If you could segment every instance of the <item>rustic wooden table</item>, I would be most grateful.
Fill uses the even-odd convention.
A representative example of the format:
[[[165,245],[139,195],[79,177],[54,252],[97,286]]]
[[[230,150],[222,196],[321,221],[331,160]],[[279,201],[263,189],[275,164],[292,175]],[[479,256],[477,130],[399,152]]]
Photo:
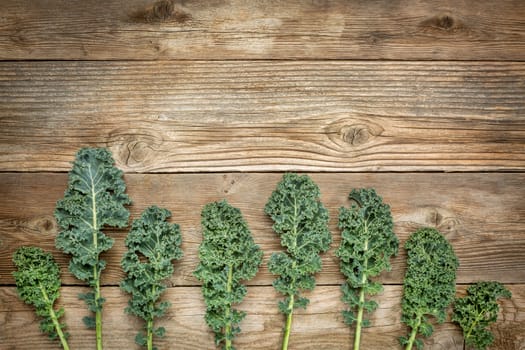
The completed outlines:
[[[513,299],[503,301],[498,321],[492,328],[497,339],[492,349],[525,349],[525,2],[520,0],[480,1],[274,1],[213,1],[81,0],[59,1],[4,0],[0,2],[0,349],[54,349],[58,346],[40,333],[34,311],[16,298],[11,257],[18,246],[32,244],[53,252],[61,267],[64,284],[59,304],[65,307],[72,349],[94,349],[94,335],[82,325],[81,318],[88,312],[76,295],[86,288],[67,272],[68,258],[53,247],[58,229],[52,211],[66,188],[67,174],[76,151],[83,146],[109,147],[120,169],[124,170],[133,218],[152,203],[172,210],[172,222],[180,223],[185,257],[177,263],[165,298],[173,302],[167,316],[158,323],[167,328],[166,338],[157,341],[159,349],[214,349],[213,338],[203,319],[204,305],[197,279],[192,276],[201,239],[200,212],[205,203],[224,198],[243,211],[257,243],[265,252],[264,264],[240,307],[249,313],[234,344],[240,350],[279,349],[284,318],[277,309],[278,296],[271,285],[273,278],[265,266],[271,252],[281,249],[262,208],[284,171],[308,172],[319,185],[330,214],[333,247],[323,258],[323,268],[307,309],[296,312],[289,349],[350,349],[353,332],[342,323],[339,285],[343,281],[334,252],[341,239],[336,220],[339,206],[348,205],[347,194],[354,187],[374,187],[392,208],[396,232],[402,244],[417,227],[435,226],[450,240],[460,260],[457,283],[460,295],[470,283],[483,279],[501,281],[513,292]],[[133,338],[143,323],[123,311],[129,297],[117,288],[123,276],[119,266],[127,230],[109,231],[117,243],[104,257],[109,264],[103,275],[104,315],[104,343],[107,349],[136,349]],[[380,304],[361,340],[365,349],[399,349],[397,337],[407,332],[400,322],[400,302],[406,255],[402,248],[391,272],[381,276],[386,290],[376,298]],[[446,321],[425,344],[425,349],[464,349],[462,336],[456,325]]]

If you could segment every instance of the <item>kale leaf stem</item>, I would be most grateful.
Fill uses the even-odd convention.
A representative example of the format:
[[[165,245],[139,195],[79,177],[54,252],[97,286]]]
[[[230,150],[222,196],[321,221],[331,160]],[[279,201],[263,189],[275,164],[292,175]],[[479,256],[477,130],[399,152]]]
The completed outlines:
[[[288,310],[289,312],[287,315],[286,323],[285,327],[285,331],[283,339],[282,350],[287,350],[288,346],[289,339],[291,331],[294,303],[294,295],[292,294],[288,297],[290,298],[288,306]]]
[[[48,312],[52,321],[58,336],[61,342],[62,346],[64,350],[69,350],[69,347],[66,338],[58,321],[58,319],[55,312],[53,308],[53,303],[50,301],[46,291],[44,287],[40,282],[39,284],[39,288],[42,294],[43,298],[48,306]]]
[[[287,310],[288,310],[285,327],[283,339],[282,350],[287,350],[288,346],[291,329],[293,318],[294,303],[295,301],[294,294],[289,294],[289,301]],[[293,236],[292,247],[291,245],[290,249],[293,253],[297,247],[298,229],[298,209],[297,198],[294,194],[293,198],[294,202],[293,205],[294,210],[294,214],[292,218],[293,222],[293,228],[292,232]],[[291,286],[295,291],[295,278],[292,278]],[[292,264],[292,268],[295,269],[297,264],[295,259]]]
[[[147,319],[147,348],[148,350],[152,350],[153,348],[153,319],[149,319],[148,321]]]
[[[152,350],[153,348],[153,318],[154,317],[150,316],[146,323],[147,343],[147,348],[148,350]],[[157,290],[156,285],[152,285],[152,290],[151,288],[152,294],[150,295],[156,295]],[[150,309],[154,309],[155,305],[155,301],[151,301],[150,304]],[[158,278],[159,277],[155,276],[154,280],[157,280]],[[161,260],[160,259],[157,255],[157,261]]]
[[[361,285],[359,293],[359,301],[357,318],[354,342],[354,350],[359,350],[360,344],[360,340],[362,325],[364,309],[365,297],[365,291],[364,286],[366,283],[368,276],[366,272],[363,272],[361,280]],[[366,256],[368,249],[368,239],[366,239],[364,243],[364,250],[363,255]],[[368,258],[364,258],[363,271],[368,271]],[[365,232],[368,231],[366,223],[365,224]]]
[[[97,350],[102,350],[103,347],[102,342],[102,316],[101,312],[102,306],[100,302],[101,299],[100,284],[99,258],[97,254],[95,257],[96,262],[93,267],[93,276],[95,283],[95,297],[94,301],[95,309],[96,342]],[[93,243],[94,251],[96,252],[98,248],[98,232],[96,228],[98,227],[97,217],[96,198],[97,193],[95,190],[95,185],[93,175],[91,171],[91,165],[88,164],[91,184],[92,204],[92,217],[93,239]]]
[[[230,350],[232,346],[232,339],[233,337],[231,328],[232,324],[230,316],[231,308],[231,304],[230,302],[225,312],[226,323],[225,330],[225,350]],[[227,282],[226,291],[229,298],[232,290],[233,270],[232,264],[228,264],[227,269],[228,269]]]
[[[102,306],[99,301],[100,301],[101,297],[100,288],[100,282],[98,279],[96,284],[95,291],[95,306],[96,310],[95,314],[96,330],[96,342],[97,350],[102,350],[103,346],[102,345],[102,314],[101,310]]]
[[[465,337],[463,337],[467,339],[470,337],[473,330],[476,326],[477,324],[483,317],[486,312],[485,310],[481,310],[477,315],[474,320],[472,324],[466,333]]]
[[[294,301],[295,301],[294,294],[289,294],[289,301],[287,309],[288,310],[284,332],[282,346],[282,350],[287,350],[288,346],[291,329],[293,319]],[[293,198],[294,202],[293,205],[294,210],[294,214],[292,218],[293,222],[293,228],[292,232],[293,236],[292,246],[289,248],[292,252],[296,250],[297,246],[298,230],[297,232],[298,224],[298,211],[297,198],[294,194]],[[294,291],[295,289],[295,278],[292,278],[291,286]],[[292,268],[295,269],[297,264],[295,259],[292,264]]]
[[[417,319],[416,325],[412,330],[407,344],[405,348],[405,350],[411,350],[412,348],[418,332],[419,327],[421,324],[421,316],[418,316]]]

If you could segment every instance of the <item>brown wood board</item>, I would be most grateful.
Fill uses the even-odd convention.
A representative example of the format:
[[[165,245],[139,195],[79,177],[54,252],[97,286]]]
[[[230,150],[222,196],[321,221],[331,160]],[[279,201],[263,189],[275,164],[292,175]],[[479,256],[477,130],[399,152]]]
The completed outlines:
[[[302,1],[298,0],[278,1],[241,1],[111,0],[102,2],[94,0],[70,0],[66,4],[62,1],[3,0],[0,5],[0,59],[65,60],[248,59],[376,59],[399,60],[523,60],[525,56],[525,4],[522,0],[476,1],[463,2],[440,0],[425,1],[415,0],[391,1]]]
[[[320,187],[322,198],[330,213],[330,227],[334,240],[331,250],[323,256],[324,271],[318,275],[318,284],[333,285],[341,283],[342,279],[334,252],[340,241],[337,219],[339,207],[350,205],[347,196],[352,188],[374,187],[392,209],[396,232],[402,245],[411,233],[421,226],[437,227],[452,243],[461,262],[457,282],[462,283],[491,279],[507,283],[525,283],[525,235],[524,174],[510,173],[471,173],[341,174],[310,174]],[[220,174],[126,174],[125,179],[133,204],[131,208],[132,218],[138,218],[142,210],[153,204],[167,208],[173,212],[171,221],[179,224],[182,230],[184,258],[176,263],[177,269],[171,281],[173,285],[198,285],[192,273],[198,263],[197,250],[201,240],[200,213],[204,204],[225,198],[233,205],[240,208],[254,236],[254,240],[265,252],[264,265],[255,279],[249,282],[253,285],[271,285],[273,278],[265,265],[272,251],[280,251],[280,241],[271,228],[272,222],[264,213],[264,206],[282,174],[253,173],[249,174],[230,173]],[[56,201],[62,197],[67,184],[67,174],[43,174],[5,173],[0,175],[0,238],[0,284],[13,284],[11,257],[16,248],[23,245],[37,245],[54,253],[61,266],[66,284],[78,283],[66,270],[68,258],[54,249],[54,240],[58,229],[53,214]],[[117,285],[123,276],[119,266],[125,248],[123,243],[128,230],[108,232],[116,240],[115,247],[103,256],[109,264],[103,275],[103,285]],[[406,253],[401,247],[399,256],[392,260],[393,271],[382,275],[381,279],[387,283],[401,283],[405,268]]]
[[[289,349],[341,349],[350,347],[353,330],[344,324],[340,313],[344,306],[340,299],[341,294],[338,286],[317,286],[308,296],[310,303],[306,310],[299,309],[295,312]],[[166,338],[155,340],[160,349],[213,349],[213,335],[204,322],[205,307],[199,287],[168,288],[162,299],[172,302],[165,317],[158,320],[157,325],[166,327]],[[237,308],[249,313],[241,325],[242,332],[233,342],[238,349],[275,349],[279,347],[284,318],[278,311],[276,303],[281,297],[272,287],[249,287],[246,299]],[[30,306],[23,304],[16,296],[15,288],[0,288],[0,325],[3,330],[0,337],[6,349],[56,349],[57,345],[41,334]],[[386,286],[385,291],[376,297],[380,307],[370,316],[373,327],[363,329],[362,344],[365,348],[385,349],[399,349],[397,338],[406,334],[407,330],[400,320],[401,315],[400,302],[402,294],[402,286]],[[139,318],[123,313],[129,296],[115,287],[103,287],[102,294],[107,300],[104,306],[104,346],[109,349],[140,349],[133,341],[134,336],[143,326]],[[490,328],[496,335],[495,349],[518,350],[523,345],[524,335],[517,330],[524,327],[525,317],[521,311],[525,306],[525,285],[509,285],[514,298],[500,301],[501,307],[497,323]],[[77,294],[85,290],[79,287],[65,287],[57,304],[66,308],[65,320],[69,326],[71,348],[94,348],[94,332],[85,328],[81,319],[87,312],[83,301],[77,299]],[[436,326],[433,336],[425,340],[425,349],[463,349],[462,335],[457,325],[447,322]],[[459,287],[458,295],[464,294],[464,287]]]
[[[113,152],[117,165],[127,172],[327,171],[523,171],[525,167],[525,63],[450,62],[292,62],[245,61],[240,62],[0,62],[0,171],[67,171],[76,151],[82,146],[106,146]]]
[[[290,349],[344,349],[349,347],[352,341],[353,330],[344,324],[340,313],[345,305],[340,301],[341,293],[338,286],[319,286],[305,295],[311,300],[306,310],[298,309],[294,316]],[[166,327],[166,338],[154,340],[160,349],[213,349],[213,335],[204,322],[205,307],[199,287],[178,287],[167,289],[162,298],[172,303],[165,317],[158,320],[157,325]],[[276,303],[282,297],[271,287],[249,287],[246,299],[237,308],[249,313],[241,325],[242,332],[233,343],[239,349],[274,349],[279,348],[284,317],[278,312]],[[36,318],[30,306],[23,304],[17,297],[14,287],[0,288],[0,326],[3,330],[0,337],[3,346],[9,349],[56,349],[57,345],[39,331]],[[375,298],[380,306],[370,317],[372,327],[363,329],[362,344],[365,348],[384,349],[400,349],[397,339],[408,331],[400,321],[402,286],[386,286],[384,291]],[[140,349],[133,342],[133,338],[143,325],[139,318],[123,313],[129,296],[115,287],[103,287],[102,294],[106,299],[103,312],[104,332],[104,344],[107,349]],[[525,309],[525,285],[508,285],[513,295],[511,300],[501,299],[498,320],[491,328],[497,339],[492,349],[518,350],[525,340],[523,332],[518,331],[525,326],[525,316],[520,310]],[[71,334],[70,343],[71,348],[94,348],[94,331],[84,328],[81,318],[87,314],[84,302],[77,298],[77,294],[86,291],[79,287],[64,287],[58,304],[66,309],[66,320]],[[425,339],[425,349],[463,349],[463,339],[458,326],[448,322],[436,326],[432,337]],[[458,287],[458,295],[464,294],[465,287]]]

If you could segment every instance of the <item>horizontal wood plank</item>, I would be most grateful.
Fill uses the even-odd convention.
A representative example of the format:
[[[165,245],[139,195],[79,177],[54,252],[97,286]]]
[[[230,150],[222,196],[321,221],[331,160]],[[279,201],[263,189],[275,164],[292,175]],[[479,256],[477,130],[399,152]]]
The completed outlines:
[[[352,330],[343,323],[340,312],[344,306],[340,299],[339,287],[319,286],[306,296],[311,300],[306,310],[299,309],[295,312],[289,349],[348,349],[352,340]],[[173,348],[175,343],[178,349],[214,349],[212,335],[204,321],[204,304],[199,287],[177,287],[168,289],[162,298],[173,303],[166,316],[155,323],[166,328],[166,338],[155,340],[160,349]],[[284,317],[278,313],[276,303],[280,297],[272,287],[249,287],[246,299],[237,308],[249,313],[241,325],[242,332],[233,343],[239,349],[277,349],[281,340]],[[41,334],[31,307],[20,302],[13,287],[1,287],[0,292],[0,338],[4,347],[15,350],[34,349],[55,349],[56,345]],[[385,291],[376,297],[380,307],[370,316],[372,327],[363,329],[362,346],[374,349],[399,349],[397,338],[408,331],[400,321],[400,303],[402,292],[402,286],[386,286]],[[123,312],[129,296],[115,287],[104,287],[102,293],[107,300],[104,309],[104,346],[109,349],[140,349],[133,342],[134,335],[142,328],[142,321]],[[491,349],[519,350],[525,346],[525,337],[522,331],[525,326],[525,285],[507,285],[513,294],[512,300],[500,300],[501,307],[497,322],[491,327],[496,339]],[[71,348],[94,348],[94,333],[84,327],[81,320],[87,313],[85,304],[76,297],[83,289],[76,287],[64,287],[58,304],[66,309],[65,320],[69,327]],[[459,328],[454,324],[447,322],[441,325],[436,325],[434,334],[425,340],[425,349],[463,349],[463,340]],[[458,287],[458,295],[464,294],[465,287]]]
[[[346,349],[351,345],[352,331],[342,321],[341,311],[344,306],[340,299],[339,287],[318,287],[308,295],[310,303],[306,310],[298,309],[294,317],[289,349]],[[204,322],[204,304],[199,287],[168,288],[163,298],[173,303],[165,316],[156,323],[166,328],[166,337],[154,340],[160,349],[183,349],[214,349],[213,336]],[[272,287],[250,287],[246,298],[237,308],[249,313],[241,325],[242,333],[233,341],[237,349],[278,349],[281,340],[284,317],[278,312],[276,304],[280,297]],[[56,345],[41,334],[31,308],[17,299],[14,287],[2,287],[0,291],[0,327],[4,330],[0,335],[3,346],[12,350],[55,349]],[[400,321],[400,304],[402,288],[398,286],[389,286],[377,299],[380,306],[371,317],[372,327],[365,329],[361,339],[364,347],[377,349],[399,349],[397,338],[408,331]],[[123,313],[129,296],[114,287],[105,287],[102,292],[106,300],[103,313],[104,331],[103,337],[105,349],[140,349],[133,341],[134,335],[141,329],[142,323],[138,318]],[[69,327],[71,349],[85,349],[94,347],[93,331],[85,329],[81,320],[87,312],[83,301],[78,300],[77,294],[83,290],[77,287],[62,288],[62,296],[58,303],[66,309],[65,320]],[[513,288],[514,299],[504,302],[498,323],[493,328],[497,330],[497,336],[506,335],[505,344],[514,343],[505,350],[519,349],[524,343],[516,329],[525,323],[525,319],[519,311],[525,309],[525,296],[522,288]],[[463,349],[461,333],[455,324],[447,323],[436,326],[434,336],[425,340],[425,349]]]
[[[347,195],[352,188],[374,187],[391,207],[395,223],[395,231],[402,244],[415,229],[422,226],[437,227],[452,243],[461,263],[458,273],[458,283],[468,283],[482,279],[497,280],[506,283],[525,283],[525,186],[525,174],[513,173],[473,173],[341,174],[322,173],[311,175],[320,187],[323,201],[330,213],[330,226],[334,239],[331,250],[323,256],[323,271],[317,276],[319,285],[336,285],[342,281],[334,251],[340,242],[340,234],[337,228],[338,207],[348,205]],[[250,285],[271,285],[273,278],[265,266],[271,252],[280,250],[279,240],[271,228],[272,223],[262,210],[282,174],[251,174],[229,173],[225,174],[129,174],[124,176],[133,202],[131,208],[132,218],[137,218],[143,209],[152,204],[169,208],[173,213],[171,221],[180,224],[183,238],[184,257],[175,264],[175,273],[170,282],[174,285],[198,285],[192,274],[198,263],[197,250],[201,240],[200,213],[205,203],[225,198],[233,205],[241,209],[254,236],[254,240],[265,252],[264,265]],[[13,284],[11,255],[21,245],[37,245],[53,252],[62,268],[65,284],[79,283],[67,271],[68,257],[56,251],[53,244],[58,229],[53,214],[56,201],[62,197],[67,183],[67,174],[50,174],[2,173],[0,179],[0,284]],[[102,279],[105,285],[117,285],[123,276],[119,266],[125,248],[123,243],[127,230],[109,232],[116,240],[115,246],[103,257],[109,262]],[[405,252],[401,247],[399,256],[393,259],[393,271],[383,275],[382,280],[387,283],[401,283],[405,269]]]
[[[118,166],[127,172],[327,171],[525,171],[525,83],[525,63],[395,62],[247,62],[0,62],[0,171],[67,171],[76,151],[83,146],[107,146],[113,152]]]
[[[525,56],[525,2],[518,0],[452,2],[443,0],[422,1],[418,0],[404,0],[393,3],[387,0],[357,2],[344,0],[326,1],[275,0],[248,2],[239,0],[189,1],[167,0],[110,0],[102,3],[96,0],[44,1],[20,0],[5,0],[0,3],[0,59],[7,60],[29,59],[76,60],[165,59],[297,59],[305,58],[340,59],[449,60],[523,60]]]

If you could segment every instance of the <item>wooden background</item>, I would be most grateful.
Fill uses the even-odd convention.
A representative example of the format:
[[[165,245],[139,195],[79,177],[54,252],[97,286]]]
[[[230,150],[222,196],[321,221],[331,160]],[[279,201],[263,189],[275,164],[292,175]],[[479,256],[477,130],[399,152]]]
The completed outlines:
[[[168,315],[158,322],[167,328],[166,338],[157,341],[159,349],[214,349],[213,337],[203,321],[204,306],[197,280],[192,277],[201,236],[200,211],[205,203],[224,198],[242,210],[257,243],[265,250],[265,260],[281,247],[262,208],[284,171],[308,172],[321,188],[322,199],[330,211],[334,246],[323,258],[324,267],[307,311],[297,311],[289,349],[351,349],[352,331],[342,323],[339,285],[342,281],[333,252],[340,242],[336,213],[353,187],[374,187],[392,207],[396,230],[402,245],[413,230],[424,225],[439,228],[453,244],[461,263],[458,273],[458,295],[476,280],[499,280],[513,292],[513,299],[503,301],[498,321],[492,328],[497,340],[492,349],[525,349],[525,2],[521,0],[477,1],[367,0],[255,1],[53,0],[1,0],[0,5],[0,349],[54,349],[58,346],[40,333],[32,309],[16,298],[11,257],[17,247],[30,244],[52,251],[62,267],[64,285],[59,303],[65,307],[72,349],[94,349],[94,336],[79,321],[88,312],[76,295],[85,288],[67,272],[67,258],[53,247],[57,228],[53,215],[55,203],[63,195],[71,162],[80,146],[108,147],[125,173],[133,219],[151,203],[167,207],[181,226],[185,256],[177,265],[165,298],[173,303]],[[284,318],[278,313],[271,275],[264,264],[256,278],[250,282],[248,296],[239,308],[249,311],[235,344],[239,350],[279,349]],[[123,312],[128,297],[117,288],[123,276],[119,266],[127,230],[109,231],[116,240],[114,248],[104,256],[109,265],[103,276],[105,347],[109,349],[139,349],[132,341],[142,322]],[[393,261],[393,271],[380,277],[386,287],[362,341],[365,349],[398,349],[397,337],[408,332],[400,322],[400,302],[406,255],[403,249]],[[435,334],[425,341],[425,349],[464,349],[459,329],[449,322],[436,327]]]

